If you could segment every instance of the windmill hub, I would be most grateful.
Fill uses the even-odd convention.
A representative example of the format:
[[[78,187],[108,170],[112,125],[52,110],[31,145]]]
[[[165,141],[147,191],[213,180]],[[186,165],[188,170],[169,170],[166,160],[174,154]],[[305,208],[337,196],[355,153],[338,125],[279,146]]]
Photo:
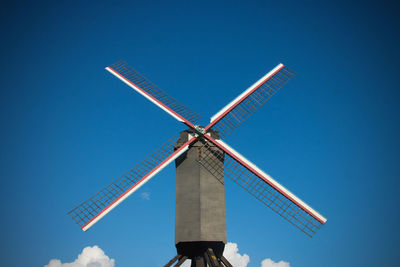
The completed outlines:
[[[195,129],[196,133],[200,136],[205,134],[206,132],[204,127],[199,125],[195,125]]]

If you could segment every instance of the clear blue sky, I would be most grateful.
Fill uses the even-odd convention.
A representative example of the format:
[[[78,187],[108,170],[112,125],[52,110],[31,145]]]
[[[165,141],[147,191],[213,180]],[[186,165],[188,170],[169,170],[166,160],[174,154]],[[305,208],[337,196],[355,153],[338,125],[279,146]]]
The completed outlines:
[[[88,1],[53,2],[4,4],[0,10],[1,40],[1,120],[0,203],[2,212],[0,224],[2,266],[42,266],[54,257],[69,263],[86,246],[97,245],[116,261],[116,266],[160,266],[174,256],[174,226],[175,172],[173,164],[164,170],[91,229],[85,233],[66,215],[69,210],[95,193],[146,157],[174,134],[186,128],[103,69],[122,58],[156,84],[204,117],[203,124],[222,107],[281,61],[298,75],[254,115],[226,139],[228,143],[329,219],[327,223],[312,239],[306,236],[230,181],[226,183],[228,240],[237,243],[241,252],[251,256],[250,266],[258,266],[263,258],[288,261],[295,267],[344,266],[394,266],[398,264],[399,238],[399,61],[399,29],[398,6],[388,2],[291,1],[201,2],[150,1],[123,3]],[[150,201],[140,197],[143,192],[150,193]]]

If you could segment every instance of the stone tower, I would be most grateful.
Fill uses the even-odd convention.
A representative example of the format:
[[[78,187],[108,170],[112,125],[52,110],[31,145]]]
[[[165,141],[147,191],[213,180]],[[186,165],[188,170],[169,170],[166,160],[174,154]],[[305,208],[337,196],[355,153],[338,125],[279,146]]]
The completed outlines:
[[[227,240],[226,233],[225,198],[225,192],[223,176],[218,178],[212,174],[198,162],[207,157],[207,161],[212,162],[219,172],[223,174],[224,166],[223,157],[218,157],[214,155],[217,151],[221,156],[224,153],[218,148],[211,144],[207,147],[203,146],[204,140],[200,139],[191,146],[186,153],[183,154],[175,160],[176,168],[176,203],[175,226],[175,243],[178,253],[192,259],[192,264],[197,257],[202,257],[207,249],[211,247],[217,257],[221,257]],[[181,132],[176,148],[178,148],[189,140],[190,136],[195,134],[189,130]],[[219,139],[218,132],[209,132],[214,139]],[[215,152],[211,155],[210,150]]]

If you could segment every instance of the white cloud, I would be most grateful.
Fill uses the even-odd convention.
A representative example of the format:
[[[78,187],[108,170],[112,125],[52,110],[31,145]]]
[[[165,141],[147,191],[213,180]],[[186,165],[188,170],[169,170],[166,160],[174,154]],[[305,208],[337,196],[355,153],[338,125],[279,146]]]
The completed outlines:
[[[82,253],[78,255],[77,259],[73,262],[69,263],[63,263],[57,259],[53,259],[46,265],[43,267],[114,267],[115,261],[114,259],[110,259],[97,245],[92,247],[88,246],[82,250]]]
[[[189,259],[185,261],[181,266],[182,267],[190,267],[191,266],[191,262]]]
[[[141,195],[142,199],[146,200],[150,200],[150,193],[148,192],[142,192]]]
[[[264,260],[261,263],[261,267],[290,267],[290,263],[288,262],[283,261],[275,262],[272,260],[268,258]]]
[[[225,246],[225,251],[224,249],[223,255],[233,266],[238,267],[246,267],[250,261],[250,257],[246,254],[240,255],[238,252],[238,247],[236,243],[234,243],[228,242]]]
[[[77,259],[70,263],[63,263],[57,259],[53,259],[46,265],[43,267],[114,267],[115,263],[115,259],[111,259],[106,255],[105,255],[104,251],[97,246],[92,247],[88,246],[82,250],[81,254],[78,255]],[[246,254],[241,255],[239,252],[238,245],[235,243],[228,242],[225,246],[225,249],[223,255],[233,266],[238,267],[247,267],[250,261],[250,257]],[[283,261],[275,262],[268,257],[261,262],[261,267],[290,267],[290,263]],[[190,259],[180,266],[185,267],[190,267],[191,265]]]

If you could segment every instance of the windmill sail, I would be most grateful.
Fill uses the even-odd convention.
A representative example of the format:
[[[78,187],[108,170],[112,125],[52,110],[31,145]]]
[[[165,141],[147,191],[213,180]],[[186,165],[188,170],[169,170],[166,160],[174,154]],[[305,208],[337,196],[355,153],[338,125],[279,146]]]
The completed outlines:
[[[202,182],[206,181],[202,188],[202,199],[213,200],[209,207],[214,207],[209,217],[216,219],[215,212],[216,205],[223,211],[219,215],[224,220],[214,220],[215,225],[225,225],[221,221],[225,222],[224,181],[225,176],[231,179],[255,197],[309,236],[313,236],[316,232],[327,220],[321,215],[236,151],[221,140],[229,134],[266,102],[285,84],[296,74],[282,64],[278,65],[212,117],[210,123],[205,127],[193,124],[201,117],[196,113],[184,106],[138,73],[122,60],[105,68],[125,83],[179,121],[188,126],[190,130],[185,132],[186,139],[178,143],[178,137],[173,137],[160,148],[141,163],[90,198],[69,212],[69,214],[84,232],[88,229],[170,163],[176,159],[179,166],[177,170],[184,179],[180,187],[181,199],[180,203],[194,203],[192,207],[194,222],[188,225],[195,225],[201,207],[194,202],[191,196],[200,186],[196,179],[185,179],[194,175]],[[177,249],[189,254],[193,253],[192,241],[201,239],[185,238],[178,238]],[[204,168],[216,177],[219,182],[221,200],[208,196],[217,193],[214,179]],[[221,237],[219,240],[211,239],[216,243],[215,248],[218,253],[222,255],[225,241]],[[187,208],[183,207],[183,222],[187,224]],[[180,253],[180,260],[181,264],[188,255]],[[188,232],[186,228],[181,227],[183,232]],[[199,229],[206,229],[199,224]],[[226,227],[220,228],[226,232]],[[183,160],[189,165],[184,165]],[[177,193],[179,185],[177,181]],[[207,175],[209,180],[204,179]]]
[[[282,64],[279,64],[272,70],[263,77],[231,102],[211,118],[211,121],[209,125],[205,127],[205,131],[211,128],[219,132],[222,140],[228,135],[259,108],[268,100],[284,85],[296,74]]]
[[[223,153],[210,149],[206,151],[216,157],[224,157],[224,169],[223,173],[218,172],[218,168],[215,168],[215,164],[208,159],[213,158],[204,154],[200,163],[214,175],[218,179],[225,175],[246,190],[260,201],[308,235],[312,237],[316,232],[327,220],[321,215],[265,173],[221,140],[215,140],[207,135],[203,135],[225,152]],[[208,142],[204,142],[205,147],[209,146]]]
[[[125,62],[122,60],[105,68],[110,72],[128,85],[165,111],[179,121],[180,121],[193,128],[193,124],[202,117],[196,113],[183,105],[178,101],[170,96],[158,87],[141,75]]]
[[[189,146],[196,138],[192,138],[175,151],[175,147],[178,137],[173,137],[146,159],[128,172],[100,191],[92,197],[79,205],[68,213],[81,228],[84,232],[88,229],[109,212],[149,180],[156,174],[187,150]]]

